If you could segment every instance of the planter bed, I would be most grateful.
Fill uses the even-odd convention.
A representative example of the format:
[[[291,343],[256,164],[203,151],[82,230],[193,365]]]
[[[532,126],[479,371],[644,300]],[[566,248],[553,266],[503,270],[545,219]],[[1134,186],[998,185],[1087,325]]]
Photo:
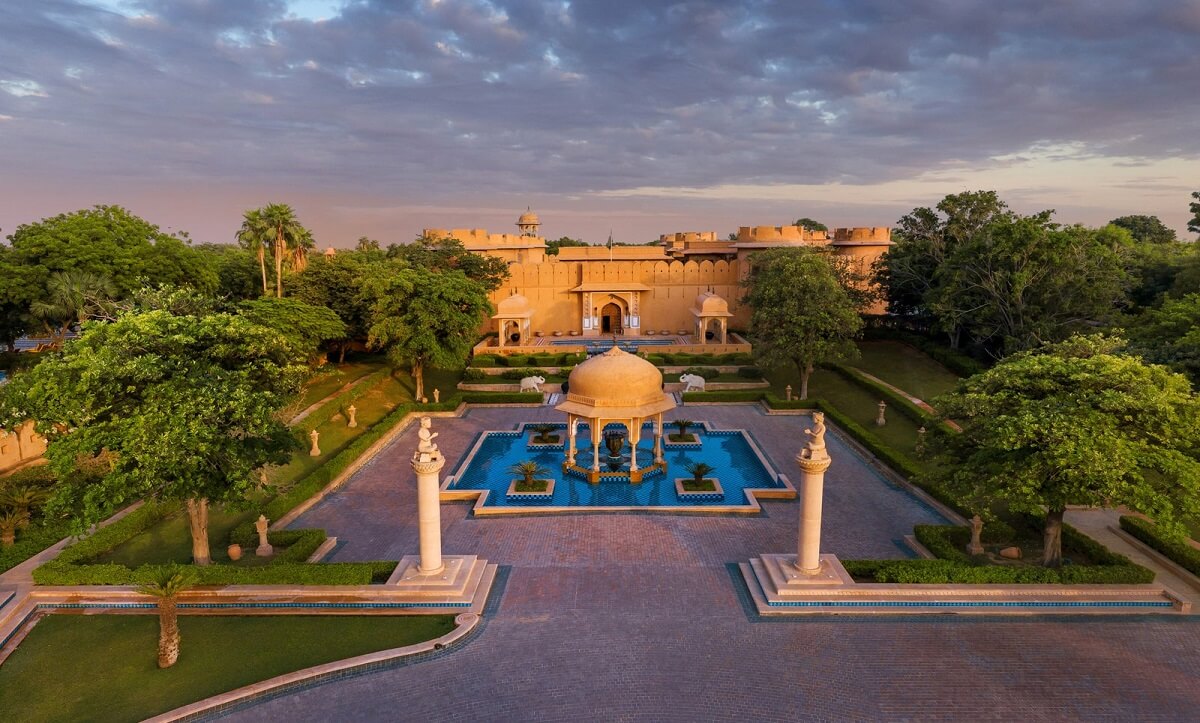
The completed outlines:
[[[694,480],[691,478],[675,478],[675,489],[677,497],[681,500],[706,501],[722,501],[725,497],[722,486],[717,478],[713,477],[706,477],[705,481],[712,482],[712,489],[706,490],[689,491],[685,489],[685,484]]]

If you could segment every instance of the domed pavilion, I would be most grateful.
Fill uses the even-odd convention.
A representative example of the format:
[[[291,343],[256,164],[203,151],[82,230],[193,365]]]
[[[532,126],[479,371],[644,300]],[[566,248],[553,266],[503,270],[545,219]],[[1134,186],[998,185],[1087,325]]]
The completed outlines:
[[[710,290],[702,293],[697,296],[691,309],[692,314],[695,320],[695,330],[697,343],[713,343],[726,344],[728,335],[728,321],[733,315],[729,310],[727,301],[719,295]]]
[[[514,293],[497,304],[497,313],[491,317],[497,322],[498,338],[498,346],[503,347],[507,344],[520,345],[527,342],[530,336],[530,320],[534,311],[527,297],[520,294]]]
[[[601,477],[600,450],[606,424],[616,423],[625,426],[631,451],[627,474],[631,483],[639,483],[646,474],[667,467],[663,458],[663,414],[677,407],[673,396],[663,391],[662,373],[648,361],[614,346],[606,352],[592,357],[575,367],[568,377],[568,390],[565,400],[555,408],[568,414],[568,437],[563,471],[586,475],[589,482],[599,482]],[[576,427],[579,420],[586,420],[590,431],[592,451],[591,470],[576,466]],[[639,468],[636,453],[644,422],[654,420],[654,462],[647,468]],[[604,477],[613,476],[607,470]]]

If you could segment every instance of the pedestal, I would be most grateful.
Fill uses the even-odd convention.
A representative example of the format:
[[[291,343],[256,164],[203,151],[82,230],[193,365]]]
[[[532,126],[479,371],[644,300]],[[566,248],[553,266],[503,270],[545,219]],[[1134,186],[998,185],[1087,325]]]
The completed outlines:
[[[416,452],[411,463],[417,477],[419,549],[420,555],[419,572],[425,575],[436,575],[442,572],[444,567],[441,552],[440,509],[440,495],[438,473],[444,466],[445,460],[436,449],[432,452]]]
[[[801,502],[796,567],[805,575],[820,575],[820,545],[822,514],[824,474],[832,462],[827,454],[808,456],[801,456],[796,459],[802,471],[801,482]]]

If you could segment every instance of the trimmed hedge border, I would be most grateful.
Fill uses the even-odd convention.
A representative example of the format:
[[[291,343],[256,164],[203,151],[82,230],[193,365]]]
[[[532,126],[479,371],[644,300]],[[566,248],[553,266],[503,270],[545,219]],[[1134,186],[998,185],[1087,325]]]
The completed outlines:
[[[914,527],[914,536],[939,559],[932,560],[852,560],[844,563],[850,574],[882,583],[936,584],[1147,584],[1153,582],[1153,572],[1112,551],[1071,527],[1063,524],[1063,542],[1065,547],[1079,550],[1099,563],[1091,565],[1070,565],[1059,568],[997,566],[978,562],[964,551],[970,536],[969,528],[960,526],[918,525]],[[990,523],[984,527],[983,539],[1001,543],[1011,538],[1015,531],[1003,523]],[[1031,517],[1031,524],[1040,521]]]
[[[868,330],[864,334],[864,341],[880,340],[897,341],[915,347],[948,369],[964,377],[973,376],[987,369],[988,365],[963,353],[948,348],[922,335],[897,329],[877,328]]]
[[[891,405],[898,407],[900,412],[913,421],[921,425],[934,423],[934,416],[902,395],[868,377],[860,370],[840,364],[828,366],[831,370],[868,391],[872,391],[884,398]]]
[[[1119,521],[1121,529],[1165,556],[1194,575],[1200,576],[1200,551],[1185,542],[1164,537],[1159,533],[1155,524],[1142,518],[1129,515],[1122,515]]]

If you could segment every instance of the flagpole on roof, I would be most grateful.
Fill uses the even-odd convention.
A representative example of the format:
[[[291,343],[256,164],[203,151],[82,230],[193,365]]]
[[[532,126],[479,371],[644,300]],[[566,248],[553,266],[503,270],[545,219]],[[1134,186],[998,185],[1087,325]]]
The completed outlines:
[[[610,227],[610,232],[607,243],[608,248],[610,252],[610,263],[613,259],[612,251],[613,247],[613,242],[612,231]]]

